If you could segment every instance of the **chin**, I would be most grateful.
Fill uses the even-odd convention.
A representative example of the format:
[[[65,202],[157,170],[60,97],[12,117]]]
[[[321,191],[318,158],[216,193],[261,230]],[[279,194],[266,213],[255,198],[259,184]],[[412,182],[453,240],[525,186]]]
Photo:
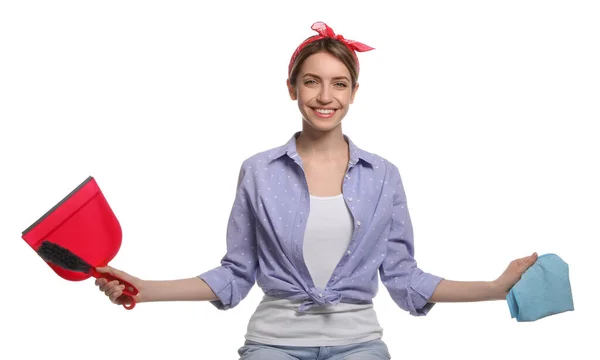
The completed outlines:
[[[338,127],[341,123],[341,122],[336,120],[334,121],[324,121],[321,119],[317,119],[317,121],[316,121],[312,119],[306,119],[306,117],[304,121],[309,125],[309,127],[315,130],[323,132],[328,132]]]
[[[340,113],[338,113],[331,117],[321,117],[313,114],[311,108],[307,111],[309,112],[303,111],[303,118],[306,123],[313,129],[318,131],[327,132],[332,130],[338,127],[341,123]]]

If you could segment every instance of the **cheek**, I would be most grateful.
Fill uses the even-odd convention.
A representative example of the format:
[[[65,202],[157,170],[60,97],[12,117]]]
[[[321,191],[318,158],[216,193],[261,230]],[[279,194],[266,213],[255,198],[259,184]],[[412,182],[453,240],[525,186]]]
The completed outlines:
[[[305,104],[315,97],[314,91],[304,88],[306,89],[300,89],[297,94],[297,99],[298,103],[302,105]]]
[[[344,104],[348,104],[352,102],[352,93],[350,92],[346,92],[348,93],[345,93],[339,97],[338,96],[339,101],[343,103]]]

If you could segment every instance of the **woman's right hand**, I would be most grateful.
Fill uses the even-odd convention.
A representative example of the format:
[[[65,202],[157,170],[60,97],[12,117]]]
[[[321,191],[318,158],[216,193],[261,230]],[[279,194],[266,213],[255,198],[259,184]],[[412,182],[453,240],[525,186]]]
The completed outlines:
[[[131,304],[132,300],[138,303],[144,301],[141,299],[142,293],[142,287],[143,280],[142,280],[127,273],[109,266],[104,267],[99,267],[95,269],[100,273],[107,273],[124,280],[128,282],[137,288],[139,292],[133,300],[130,296],[122,294],[125,287],[125,285],[116,280],[110,281],[104,278],[97,278],[94,285],[98,286],[100,291],[104,292],[111,302],[118,305]]]

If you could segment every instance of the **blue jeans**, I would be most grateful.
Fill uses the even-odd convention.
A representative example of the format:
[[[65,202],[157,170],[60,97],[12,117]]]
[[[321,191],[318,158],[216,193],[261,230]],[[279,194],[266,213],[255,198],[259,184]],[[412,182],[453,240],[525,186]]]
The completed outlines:
[[[247,340],[243,346],[237,350],[241,360],[390,360],[391,356],[385,343],[380,339],[369,341],[352,345],[338,346],[304,347],[267,345]]]

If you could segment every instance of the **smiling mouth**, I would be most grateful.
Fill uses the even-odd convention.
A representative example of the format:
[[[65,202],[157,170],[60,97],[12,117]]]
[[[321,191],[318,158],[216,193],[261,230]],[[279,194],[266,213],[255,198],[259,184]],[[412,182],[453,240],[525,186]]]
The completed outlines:
[[[337,110],[338,109],[330,109],[316,108],[312,108],[313,112],[319,117],[324,118],[328,118],[333,116]]]

